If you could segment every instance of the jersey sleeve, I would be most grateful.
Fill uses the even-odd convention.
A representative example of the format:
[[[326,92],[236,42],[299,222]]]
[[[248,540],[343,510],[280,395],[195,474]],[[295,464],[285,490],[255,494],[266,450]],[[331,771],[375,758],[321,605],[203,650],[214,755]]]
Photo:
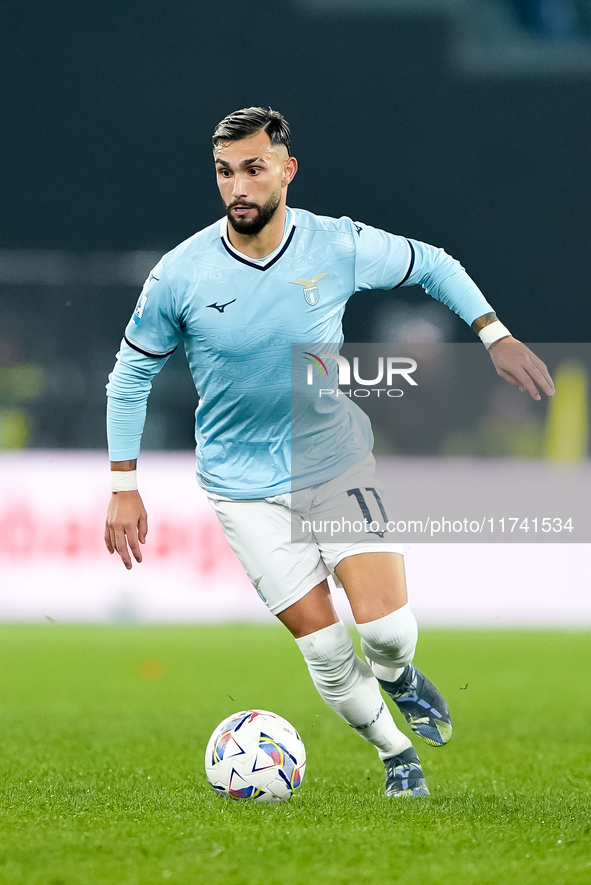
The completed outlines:
[[[428,294],[448,307],[456,313],[470,326],[476,318],[494,311],[479,288],[458,261],[453,258],[442,249],[414,240],[408,240],[409,245],[413,252],[413,262],[407,277],[400,285],[421,285]]]
[[[176,305],[176,298],[162,259],[150,273],[143,287],[133,314],[125,331],[125,341],[132,348],[143,355],[156,358],[163,358],[170,355],[177,348],[181,335],[181,328]]]
[[[411,246],[406,238],[357,222],[352,222],[353,239],[355,244],[355,283],[356,291],[371,289],[390,289],[398,287],[404,283],[412,269],[414,259]]]
[[[168,357],[148,357],[122,340],[116,363],[107,385],[107,435],[110,461],[134,460],[139,456],[147,406],[147,401],[151,388],[153,379],[167,361]]]
[[[161,369],[176,348],[181,337],[181,329],[176,310],[175,296],[162,259],[151,272],[145,283],[132,316],[127,326],[114,369],[107,385],[107,435],[110,461],[134,460],[139,455],[148,399],[154,377]]]
[[[422,242],[395,235],[357,222],[352,222],[353,237],[356,245],[355,274],[356,290],[371,289],[389,289],[420,284],[427,293],[451,309],[470,325],[477,318],[493,310],[481,291],[458,261],[453,258],[442,249]]]

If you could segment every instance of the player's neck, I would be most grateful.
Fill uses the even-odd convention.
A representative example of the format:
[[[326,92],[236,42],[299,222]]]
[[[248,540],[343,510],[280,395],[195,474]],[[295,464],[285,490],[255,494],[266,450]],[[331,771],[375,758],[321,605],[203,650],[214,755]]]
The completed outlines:
[[[284,235],[286,218],[286,205],[280,204],[272,218],[257,235],[246,235],[236,232],[231,224],[227,224],[227,234],[230,244],[238,251],[248,257],[255,259],[265,258],[278,248]]]

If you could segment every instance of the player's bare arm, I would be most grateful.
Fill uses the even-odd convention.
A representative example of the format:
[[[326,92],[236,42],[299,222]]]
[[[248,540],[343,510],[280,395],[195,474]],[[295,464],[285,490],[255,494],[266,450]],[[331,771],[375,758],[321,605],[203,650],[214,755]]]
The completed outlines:
[[[127,570],[132,568],[131,554],[137,562],[142,562],[142,555],[140,545],[145,543],[148,529],[147,514],[138,490],[113,491],[108,508],[104,537],[107,548],[112,555],[116,550]],[[111,470],[125,472],[135,471],[137,464],[136,459],[131,461],[111,462]]]
[[[521,391],[529,393],[534,400],[541,400],[540,390],[548,396],[553,396],[555,392],[554,384],[546,366],[527,346],[509,334],[507,334],[492,343],[489,347],[489,353],[498,375]],[[498,321],[495,313],[489,312],[476,319],[472,324],[472,328],[477,334],[487,327]]]

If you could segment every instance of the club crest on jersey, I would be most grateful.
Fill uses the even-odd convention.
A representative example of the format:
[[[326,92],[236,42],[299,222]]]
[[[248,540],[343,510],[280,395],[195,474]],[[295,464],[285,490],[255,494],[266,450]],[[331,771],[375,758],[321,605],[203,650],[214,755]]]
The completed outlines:
[[[315,276],[310,279],[302,278],[292,281],[290,283],[303,286],[303,292],[305,300],[310,306],[314,306],[318,303],[320,295],[317,283],[327,274],[323,273]]]

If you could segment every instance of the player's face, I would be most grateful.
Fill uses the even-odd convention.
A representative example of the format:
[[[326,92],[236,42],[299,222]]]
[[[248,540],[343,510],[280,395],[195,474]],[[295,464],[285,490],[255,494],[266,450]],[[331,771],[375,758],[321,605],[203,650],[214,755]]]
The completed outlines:
[[[238,234],[257,235],[272,218],[285,196],[287,186],[295,173],[295,159],[290,157],[284,145],[273,145],[265,131],[239,141],[222,142],[213,150],[218,185],[230,224]]]

